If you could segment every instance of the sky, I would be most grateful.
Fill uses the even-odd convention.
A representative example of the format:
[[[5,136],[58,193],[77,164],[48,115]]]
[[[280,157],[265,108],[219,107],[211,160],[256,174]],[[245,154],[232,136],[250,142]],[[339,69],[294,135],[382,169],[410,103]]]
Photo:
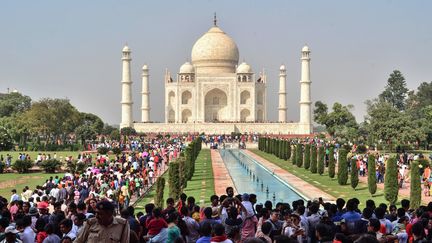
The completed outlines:
[[[164,75],[166,67],[175,76],[182,64],[190,59],[192,45],[213,25],[213,13],[217,12],[218,26],[234,39],[240,51],[240,62],[246,60],[257,74],[264,69],[267,74],[267,107],[269,120],[277,120],[278,67],[284,63],[287,68],[288,121],[299,121],[300,79],[300,50],[306,43],[311,49],[311,61],[312,101],[322,101],[331,107],[334,102],[354,105],[352,111],[359,122],[363,121],[366,110],[365,101],[377,97],[384,88],[390,73],[396,69],[401,71],[405,77],[409,89],[416,89],[420,83],[432,81],[432,39],[431,18],[432,1],[423,0],[401,1],[386,0],[342,1],[329,0],[323,1],[194,0],[158,1],[79,0],[75,1],[24,1],[0,1],[0,94],[15,89],[37,101],[43,97],[66,98],[80,111],[94,113],[110,124],[119,124],[121,119],[121,50],[126,42],[132,50],[133,118],[139,122],[141,115],[141,67],[146,63],[150,69],[150,90],[151,120],[164,121]]]

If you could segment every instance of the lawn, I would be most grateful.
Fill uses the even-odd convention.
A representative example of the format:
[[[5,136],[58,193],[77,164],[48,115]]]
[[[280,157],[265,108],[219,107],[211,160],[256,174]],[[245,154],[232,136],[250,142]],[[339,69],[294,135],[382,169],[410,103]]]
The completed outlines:
[[[29,186],[33,190],[37,185],[43,185],[47,179],[51,176],[57,176],[62,177],[65,173],[50,174],[42,173],[29,173],[25,174],[11,173],[5,174],[0,174],[0,196],[4,197],[10,201],[11,191],[12,189],[16,189],[18,194],[20,194],[25,186]]]
[[[315,186],[325,192],[337,198],[343,198],[346,200],[355,197],[359,199],[361,203],[361,205],[365,205],[366,199],[373,199],[376,204],[383,203],[388,203],[384,198],[382,190],[378,189],[374,196],[372,198],[368,190],[367,184],[360,182],[355,191],[350,184],[343,186],[339,185],[336,177],[332,179],[328,176],[327,169],[323,175],[313,174],[309,171],[292,164],[291,160],[286,161],[278,158],[271,154],[266,153],[257,149],[250,149],[250,151],[275,164],[296,176],[309,183]],[[348,183],[350,182],[348,179]]]
[[[214,181],[210,153],[210,149],[202,149],[197,158],[195,168],[195,172],[191,180],[187,182],[187,187],[185,188],[184,193],[189,196],[193,196],[195,198],[198,205],[210,205],[210,196],[215,194],[214,189]],[[155,194],[154,187],[152,190],[136,204],[137,211],[144,211],[144,205],[150,202],[152,202]],[[166,184],[164,191],[164,202],[168,197],[169,188],[168,183],[168,173],[165,173]]]

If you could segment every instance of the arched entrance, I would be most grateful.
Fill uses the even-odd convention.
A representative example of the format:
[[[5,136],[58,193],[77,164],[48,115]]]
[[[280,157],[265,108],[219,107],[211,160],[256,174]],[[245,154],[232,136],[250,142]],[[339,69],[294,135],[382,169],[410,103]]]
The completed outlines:
[[[227,111],[227,97],[226,93],[221,90],[217,88],[215,88],[208,92],[207,93],[205,97],[205,122],[214,122],[223,121],[227,120],[228,116]]]
[[[248,121],[250,115],[250,111],[247,109],[243,109],[242,111],[241,109],[240,118],[241,122],[245,122]]]
[[[191,115],[192,117],[192,112],[188,109],[186,109],[182,111],[182,123],[188,123],[186,122],[190,121]]]

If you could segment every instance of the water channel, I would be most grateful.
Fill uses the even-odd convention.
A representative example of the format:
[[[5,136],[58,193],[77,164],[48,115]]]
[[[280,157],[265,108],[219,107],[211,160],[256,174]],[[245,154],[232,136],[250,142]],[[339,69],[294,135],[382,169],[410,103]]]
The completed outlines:
[[[257,201],[263,203],[268,200],[274,203],[279,202],[286,202],[290,203],[293,201],[300,199],[307,199],[295,191],[289,184],[278,177],[272,172],[268,170],[259,163],[239,149],[221,149],[220,152],[221,156],[230,175],[236,188],[239,193],[253,193],[257,195]]]

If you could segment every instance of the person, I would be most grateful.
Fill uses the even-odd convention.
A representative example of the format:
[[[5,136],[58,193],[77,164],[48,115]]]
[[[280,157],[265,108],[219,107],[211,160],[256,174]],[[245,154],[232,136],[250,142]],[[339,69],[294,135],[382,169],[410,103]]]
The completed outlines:
[[[225,228],[222,224],[218,223],[216,223],[213,228],[214,232],[214,236],[211,238],[210,242],[213,243],[234,243],[229,239],[228,239],[225,233]]]
[[[42,243],[60,243],[61,239],[60,238],[57,234],[54,233],[54,225],[50,224],[47,224],[44,229],[45,233],[46,231],[47,236],[43,241]]]
[[[14,202],[19,200],[20,198],[18,194],[17,193],[16,189],[12,189],[11,191],[12,193],[11,197],[10,202]]]
[[[18,220],[17,221],[17,226],[24,228],[23,232],[20,234],[20,238],[23,242],[24,243],[34,243],[36,236],[36,234],[31,227],[31,222],[32,224],[31,217],[27,215],[25,215],[22,219]]]
[[[204,222],[199,229],[200,234],[200,238],[195,242],[197,243],[210,243],[211,239],[212,228],[210,223],[208,222]]]
[[[5,239],[3,239],[0,243],[19,243],[24,242],[20,240],[15,236],[20,232],[13,226],[7,226],[5,230]]]
[[[86,243],[84,242],[93,243],[110,242],[129,243],[130,229],[129,225],[127,220],[113,216],[115,208],[113,204],[108,201],[104,200],[99,202],[96,206],[96,217],[90,219],[84,224],[83,228],[78,236],[73,243]]]
[[[76,237],[75,231],[73,229],[72,231],[73,223],[71,219],[63,219],[60,223],[60,230],[63,235],[62,239],[63,238],[67,237],[70,238],[72,240],[74,240]]]

